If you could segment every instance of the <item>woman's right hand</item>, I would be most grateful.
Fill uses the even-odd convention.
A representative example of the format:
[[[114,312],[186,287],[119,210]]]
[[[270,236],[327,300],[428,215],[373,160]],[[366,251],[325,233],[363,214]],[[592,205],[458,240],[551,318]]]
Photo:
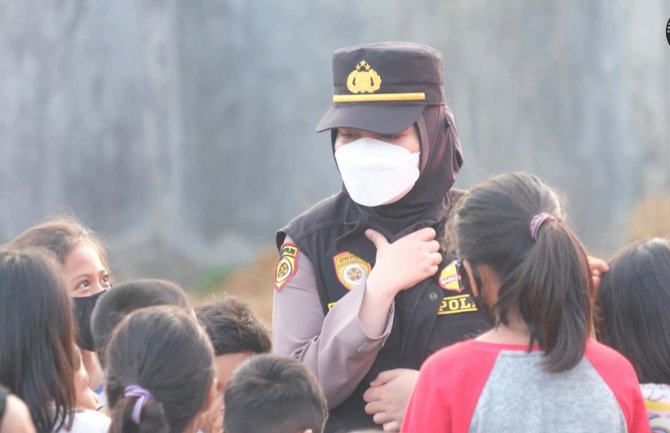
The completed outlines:
[[[380,233],[372,229],[367,229],[365,233],[366,237],[371,240],[377,249],[375,265],[368,276],[366,284],[368,290],[382,293],[393,298],[398,292],[412,287],[421,281],[434,275],[437,271],[442,259],[439,249],[439,242],[435,239],[436,233],[433,228],[427,227],[411,233],[391,243]]]

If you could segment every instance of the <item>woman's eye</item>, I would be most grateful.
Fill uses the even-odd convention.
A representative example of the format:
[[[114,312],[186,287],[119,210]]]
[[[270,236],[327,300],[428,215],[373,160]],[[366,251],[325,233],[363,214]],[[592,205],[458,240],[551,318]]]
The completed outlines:
[[[89,287],[90,286],[90,282],[88,280],[84,280],[80,282],[77,285],[76,289],[84,289]]]
[[[109,286],[111,282],[110,280],[110,276],[107,274],[105,274],[102,278],[102,284],[106,286]]]
[[[381,135],[380,138],[385,141],[394,141],[400,138],[401,136],[398,134],[391,134],[387,135]]]

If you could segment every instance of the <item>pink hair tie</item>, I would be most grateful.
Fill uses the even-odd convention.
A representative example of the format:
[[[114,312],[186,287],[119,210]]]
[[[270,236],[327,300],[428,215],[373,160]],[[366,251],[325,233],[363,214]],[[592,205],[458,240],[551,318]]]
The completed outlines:
[[[140,424],[140,415],[143,408],[146,404],[148,400],[152,398],[152,394],[147,390],[137,385],[130,385],[125,387],[124,394],[125,397],[138,397],[133,410],[131,418],[133,422],[138,425]]]
[[[531,238],[535,241],[537,240],[537,236],[540,228],[544,222],[548,220],[551,221],[557,220],[551,215],[547,213],[543,212],[538,214],[537,214],[531,219],[530,224],[530,232]]]

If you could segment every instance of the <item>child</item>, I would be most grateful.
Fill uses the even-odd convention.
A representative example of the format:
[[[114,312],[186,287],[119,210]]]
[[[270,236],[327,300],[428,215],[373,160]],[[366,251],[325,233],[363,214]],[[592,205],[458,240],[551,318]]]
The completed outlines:
[[[191,433],[195,431],[200,418],[211,405],[215,397],[216,389],[212,347],[207,336],[191,314],[173,306],[159,306],[138,310],[126,317],[113,332],[106,351],[106,393],[112,412],[112,420],[109,433]]]
[[[611,261],[609,270],[604,276],[597,298],[598,315],[597,328],[597,336],[604,343],[614,348],[628,358],[635,368],[648,411],[649,419],[653,432],[670,432],[670,332],[670,316],[667,309],[670,304],[670,241],[657,238],[633,244],[617,253]]]
[[[217,395],[214,403],[201,422],[200,429],[202,433],[214,433],[221,431],[223,419],[223,394],[233,373],[241,363],[255,354],[268,353],[272,347],[268,332],[260,322],[255,318],[247,305],[239,299],[231,295],[227,295],[221,299],[213,303],[195,308],[196,315],[209,337],[214,349],[217,375]]]
[[[91,316],[91,332],[98,357],[102,366],[105,367],[105,351],[109,340],[115,328],[126,316],[135,311],[147,307],[163,305],[171,305],[181,308],[188,313],[192,311],[189,301],[183,289],[178,285],[170,281],[158,279],[138,279],[124,282],[118,285],[98,302]]]
[[[10,242],[9,246],[13,248],[27,248],[36,247],[43,248],[54,254],[61,266],[67,289],[73,300],[75,315],[77,344],[81,349],[82,360],[89,375],[92,388],[99,392],[102,381],[102,370],[96,357],[90,327],[91,314],[97,302],[111,286],[112,278],[104,249],[101,242],[93,232],[72,217],[61,217],[48,220],[27,229]]]
[[[9,392],[4,386],[0,385],[0,433],[35,433],[36,431],[31,419],[29,410],[23,401]]]
[[[456,250],[462,262],[461,277],[493,321],[495,327],[475,339],[453,345],[431,356],[423,366],[405,417],[402,431],[406,433],[434,432],[438,433],[512,431],[535,432],[649,432],[649,426],[634,369],[623,356],[591,339],[593,287],[586,254],[580,242],[566,224],[557,195],[537,178],[524,174],[508,174],[495,177],[470,191],[456,210],[455,225]]]
[[[72,305],[66,290],[61,271],[55,261],[42,250],[0,251],[0,381],[27,404],[38,433],[102,433],[107,431],[110,419],[95,411],[77,408],[75,382],[76,370]]]
[[[325,398],[316,380],[302,364],[291,358],[274,355],[257,355],[244,362],[234,374],[225,392],[225,403],[224,432],[229,433],[322,433],[328,414]]]

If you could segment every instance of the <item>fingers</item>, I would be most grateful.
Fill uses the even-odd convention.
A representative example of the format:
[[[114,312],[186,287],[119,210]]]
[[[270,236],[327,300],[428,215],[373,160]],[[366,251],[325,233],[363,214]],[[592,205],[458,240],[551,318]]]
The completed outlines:
[[[397,421],[391,421],[389,422],[384,424],[383,427],[383,431],[388,433],[389,432],[399,432],[400,430],[400,423]]]
[[[409,237],[413,237],[420,240],[427,241],[431,241],[435,239],[436,237],[436,232],[433,228],[429,227],[428,227],[421,229],[407,235]]]
[[[371,402],[366,404],[364,410],[365,408],[365,412],[369,415],[374,415],[383,412],[385,407],[384,403],[382,401],[378,400],[378,401]]]
[[[371,382],[370,386],[380,386],[388,382],[397,377],[402,373],[402,369],[390,369],[392,370],[387,370],[380,372],[376,378]]]
[[[369,403],[380,400],[381,396],[381,391],[379,387],[369,387],[365,392],[363,396],[364,400]]]
[[[588,263],[592,273],[596,272],[600,275],[604,274],[609,270],[609,266],[605,260],[595,257],[591,256],[587,256]]]
[[[386,238],[380,233],[372,229],[366,229],[365,232],[365,236],[374,244],[377,249],[379,249],[389,244]]]
[[[591,277],[595,288],[598,289],[601,283],[602,275],[608,271],[609,267],[607,263],[603,260],[592,256],[587,257],[588,262],[591,272]]]
[[[389,423],[394,421],[395,420],[393,416],[386,412],[380,412],[373,415],[373,420],[376,424],[381,425]]]
[[[440,248],[440,243],[435,239],[436,233],[433,228],[428,227],[423,229],[413,232],[405,236],[407,238],[411,238],[426,242],[426,250],[429,252],[437,252]],[[365,229],[365,235],[375,246],[378,249],[389,244],[388,240],[386,239],[384,235],[373,229]]]

